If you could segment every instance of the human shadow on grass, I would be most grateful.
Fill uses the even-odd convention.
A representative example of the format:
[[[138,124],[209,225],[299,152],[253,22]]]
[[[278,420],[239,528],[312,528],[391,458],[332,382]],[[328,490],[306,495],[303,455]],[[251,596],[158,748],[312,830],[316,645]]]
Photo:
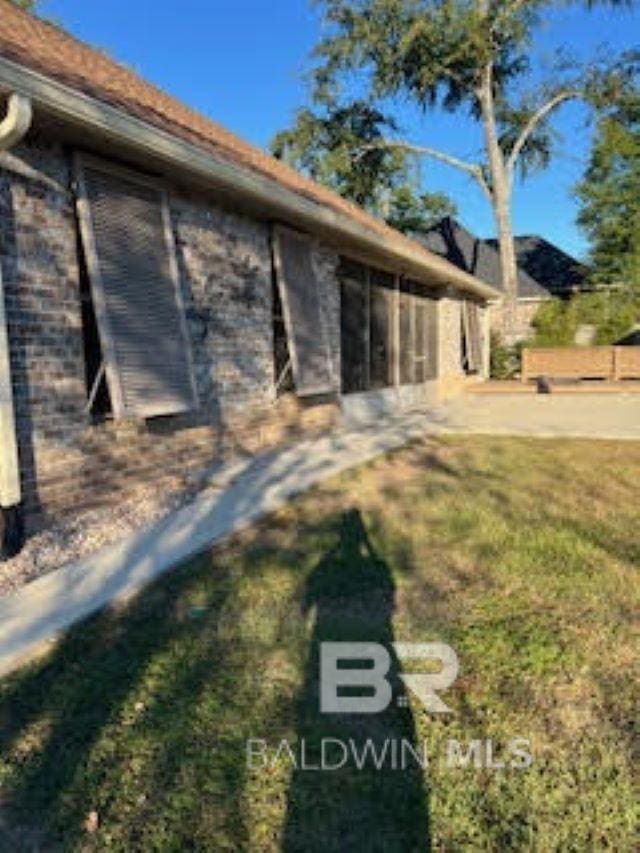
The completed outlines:
[[[427,791],[422,770],[414,756],[423,754],[417,742],[415,724],[399,672],[399,662],[393,651],[394,634],[392,620],[395,603],[395,585],[388,564],[377,554],[357,509],[351,509],[342,517],[339,543],[315,567],[307,580],[303,604],[305,613],[314,608],[315,618],[304,683],[298,702],[296,755],[300,758],[303,749],[306,767],[340,764],[345,752],[335,741],[345,744],[349,753],[345,765],[333,770],[305,769],[299,759],[290,783],[282,845],[282,853],[331,853],[357,853],[429,851],[430,847]],[[325,642],[372,642],[382,644],[392,657],[387,677],[394,695],[388,707],[379,713],[321,713],[320,708],[320,647]],[[370,750],[360,770],[354,755],[354,747],[361,760],[367,742]],[[323,763],[322,741],[326,746]],[[374,750],[380,767],[372,758]]]
[[[47,660],[9,678],[0,687],[0,747],[2,756],[17,770],[1,790],[0,849],[39,851],[94,849],[107,845],[114,820],[118,825],[118,840],[132,850],[157,849],[159,829],[165,849],[202,849],[202,826],[206,821],[212,833],[245,850],[248,843],[238,796],[244,785],[244,765],[238,761],[223,762],[216,750],[222,741],[232,739],[227,753],[242,754],[245,735],[242,721],[231,731],[214,715],[210,726],[198,728],[194,722],[201,705],[233,705],[233,686],[238,664],[230,657],[228,643],[214,630],[224,606],[233,593],[233,579],[222,564],[217,567],[216,583],[196,609],[190,606],[203,572],[190,565],[144,591],[127,605],[92,618],[70,631]],[[96,834],[88,835],[85,822],[94,809],[100,823]],[[155,667],[162,678],[149,677]]]

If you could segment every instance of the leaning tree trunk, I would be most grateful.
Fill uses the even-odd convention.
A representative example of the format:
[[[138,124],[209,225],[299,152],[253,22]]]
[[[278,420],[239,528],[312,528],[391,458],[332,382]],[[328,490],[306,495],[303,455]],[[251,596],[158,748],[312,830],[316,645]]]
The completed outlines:
[[[516,334],[517,276],[516,254],[511,221],[511,183],[502,150],[499,144],[495,118],[495,108],[493,94],[493,67],[489,63],[483,71],[482,78],[477,94],[482,116],[489,170],[491,198],[497,230],[501,265],[502,286],[504,291],[503,316],[503,332],[506,340],[512,342]]]

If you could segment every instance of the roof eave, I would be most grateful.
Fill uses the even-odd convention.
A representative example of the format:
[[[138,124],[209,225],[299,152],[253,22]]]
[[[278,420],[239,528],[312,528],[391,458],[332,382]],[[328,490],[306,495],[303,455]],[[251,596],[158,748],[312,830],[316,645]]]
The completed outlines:
[[[72,125],[85,127],[104,138],[160,160],[168,166],[190,174],[210,185],[224,190],[227,194],[256,203],[292,224],[308,228],[335,242],[350,242],[371,253],[372,257],[386,257],[399,267],[399,271],[438,286],[452,286],[484,300],[499,298],[499,291],[435,255],[425,257],[423,249],[416,244],[395,245],[393,240],[351,219],[348,215],[312,200],[249,168],[215,155],[162,129],[22,65],[0,56],[0,90],[18,92],[30,98],[36,110],[40,109]]]

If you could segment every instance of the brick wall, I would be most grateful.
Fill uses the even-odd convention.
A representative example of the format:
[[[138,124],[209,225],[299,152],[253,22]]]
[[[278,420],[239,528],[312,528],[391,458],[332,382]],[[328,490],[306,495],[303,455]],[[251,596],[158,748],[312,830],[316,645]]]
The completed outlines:
[[[219,209],[211,199],[171,193],[171,213],[200,403],[197,414],[146,422],[92,425],[85,409],[87,396],[83,345],[76,226],[70,183],[70,156],[58,146],[35,136],[0,159],[0,255],[6,295],[23,491],[31,527],[41,523],[46,517],[82,506],[108,503],[141,487],[184,488],[201,469],[238,450],[253,452],[296,435],[324,431],[336,418],[335,404],[308,406],[291,396],[275,400],[272,325],[272,283],[268,225]],[[338,256],[318,247],[313,258],[323,292],[323,305],[337,367],[339,357],[338,286],[334,275]]]
[[[338,419],[336,402],[303,402],[290,395],[276,398],[273,354],[272,269],[269,224],[220,208],[213,197],[170,191],[170,211],[200,404],[197,413],[142,422],[92,424],[86,410],[87,391],[85,375],[77,230],[71,186],[71,156],[58,145],[33,135],[10,154],[0,155],[0,260],[5,284],[24,499],[32,527],[50,516],[94,504],[107,504],[143,488],[186,489],[202,469],[236,451],[254,452],[297,435],[323,432]],[[321,291],[321,310],[330,343],[334,388],[340,390],[340,293],[337,275],[339,255],[317,242],[313,250],[313,263]],[[464,383],[460,356],[460,297],[453,290],[439,304],[439,367],[442,384]]]
[[[514,333],[507,335],[504,326],[504,302],[493,303],[490,307],[491,329],[499,334],[506,343],[512,344],[529,338],[533,332],[532,322],[539,308],[546,300],[531,299],[526,301],[520,300],[516,307],[516,327]]]
[[[483,357],[483,366],[480,374],[466,375],[462,365],[462,309],[464,298],[460,293],[452,289],[439,300],[439,343],[438,347],[439,357],[439,395],[444,398],[456,395],[461,392],[466,384],[488,377],[490,340],[489,325],[489,309],[485,306],[479,306],[479,319],[481,342]]]
[[[445,381],[463,376],[462,365],[461,335],[462,317],[462,304],[455,294],[449,293],[439,300],[439,340],[438,344],[439,352],[439,371],[440,379]]]

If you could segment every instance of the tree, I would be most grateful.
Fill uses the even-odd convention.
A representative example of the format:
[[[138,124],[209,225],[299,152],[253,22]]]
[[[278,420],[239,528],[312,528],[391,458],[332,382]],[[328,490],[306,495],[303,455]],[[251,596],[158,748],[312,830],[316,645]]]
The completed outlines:
[[[539,86],[533,95],[520,96],[531,69],[529,54],[532,38],[544,12],[561,0],[315,0],[325,9],[326,33],[316,49],[314,102],[331,106],[352,89],[343,85],[354,75],[372,103],[388,103],[395,98],[409,100],[425,110],[438,105],[449,111],[464,110],[479,123],[483,133],[483,156],[476,162],[431,147],[396,138],[393,131],[383,139],[362,140],[362,157],[377,149],[433,158],[461,170],[474,179],[493,207],[499,241],[507,331],[514,327],[517,280],[516,260],[511,219],[511,199],[516,178],[548,164],[553,142],[549,119],[558,106],[573,98],[591,98],[612,80],[624,80],[624,73],[616,67],[605,71],[597,66],[571,74],[569,69],[551,85]],[[625,0],[600,0],[620,6]],[[586,1],[588,7],[599,0]]]
[[[38,0],[10,0],[13,4],[19,7],[28,11],[34,11],[37,4]]]
[[[425,233],[446,216],[454,217],[457,215],[457,208],[451,199],[443,193],[436,193],[426,192],[416,193],[412,186],[405,185],[399,187],[393,191],[385,216],[386,221],[397,230],[407,234],[418,234]]]
[[[640,284],[640,90],[636,89],[621,103],[604,113],[598,121],[593,149],[584,177],[578,188],[578,194],[581,204],[578,220],[592,243],[591,258],[593,269],[592,278],[595,284]]]
[[[293,127],[276,135],[271,144],[272,153],[320,183],[330,187],[339,194],[382,218],[402,232],[423,232],[445,215],[455,215],[455,204],[442,193],[418,193],[408,153],[382,145],[386,134],[396,132],[398,128],[392,119],[363,99],[344,105],[322,105],[314,110],[306,109],[299,110]]]

